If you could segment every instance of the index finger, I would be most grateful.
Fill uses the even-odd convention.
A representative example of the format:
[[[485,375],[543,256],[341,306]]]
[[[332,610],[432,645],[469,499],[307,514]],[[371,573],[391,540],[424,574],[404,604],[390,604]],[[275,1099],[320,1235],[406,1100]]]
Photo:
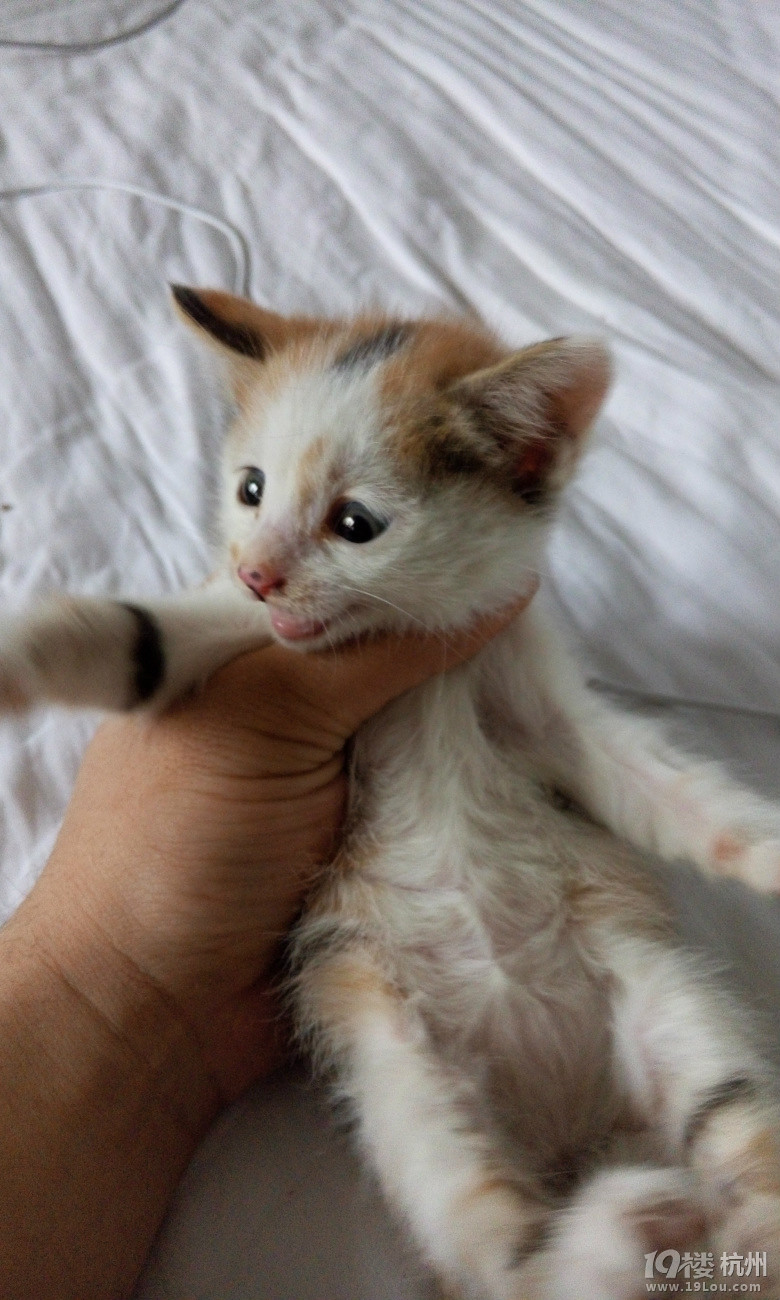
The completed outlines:
[[[328,711],[340,724],[345,739],[364,721],[382,708],[389,701],[432,677],[470,659],[513,620],[530,602],[538,587],[538,579],[531,590],[498,611],[478,619],[465,628],[443,634],[385,636],[348,644],[331,654],[319,653],[299,657],[297,673],[301,689],[313,692],[324,711]]]

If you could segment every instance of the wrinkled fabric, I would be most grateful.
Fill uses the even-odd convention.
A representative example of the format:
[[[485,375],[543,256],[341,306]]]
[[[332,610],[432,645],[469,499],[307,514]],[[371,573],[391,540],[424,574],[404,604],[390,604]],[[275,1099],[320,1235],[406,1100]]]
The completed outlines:
[[[776,0],[659,0],[644,6],[626,0],[241,0],[12,0],[0,7],[0,598],[8,610],[54,590],[139,596],[175,591],[208,572],[215,461],[225,412],[216,381],[170,311],[165,281],[225,287],[284,311],[347,313],[375,303],[403,312],[475,310],[516,345],[569,332],[600,335],[614,347],[616,380],[588,460],[569,494],[553,543],[547,584],[595,678],[641,694],[780,713],[780,392],[780,6]],[[93,719],[50,710],[0,722],[0,915],[18,903],[46,859]],[[705,747],[730,751],[747,778],[775,789],[777,724],[712,709],[696,715]],[[399,1272],[386,1291],[362,1262],[328,1296],[402,1295]],[[188,1293],[225,1299],[256,1293],[229,1282],[220,1256],[216,1274],[192,1272]],[[283,1269],[262,1296],[317,1295]],[[142,1297],[185,1294],[179,1279],[164,1290],[157,1274]],[[201,1250],[196,1231],[182,1260]]]

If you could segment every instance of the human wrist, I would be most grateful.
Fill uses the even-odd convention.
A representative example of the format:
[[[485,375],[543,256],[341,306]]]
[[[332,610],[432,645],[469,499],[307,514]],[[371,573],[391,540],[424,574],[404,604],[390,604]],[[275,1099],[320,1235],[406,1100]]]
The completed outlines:
[[[73,1067],[86,1072],[91,1062],[105,1080],[119,1076],[142,1104],[158,1113],[159,1121],[193,1149],[220,1108],[220,1092],[204,1063],[195,1032],[170,997],[75,906],[63,906],[42,880],[0,931],[0,958],[8,974],[7,988],[12,992],[20,1017],[29,1014],[31,1048],[52,1059],[41,1064],[59,1073]],[[67,1058],[77,1044],[83,1056],[78,1064]]]
[[[76,1295],[108,1300],[129,1296],[177,1184],[218,1105],[217,1093],[206,1077],[186,1031],[151,988],[68,910],[38,886],[0,933],[0,1240],[14,1247],[0,1256],[0,1292],[5,1300],[71,1300]]]

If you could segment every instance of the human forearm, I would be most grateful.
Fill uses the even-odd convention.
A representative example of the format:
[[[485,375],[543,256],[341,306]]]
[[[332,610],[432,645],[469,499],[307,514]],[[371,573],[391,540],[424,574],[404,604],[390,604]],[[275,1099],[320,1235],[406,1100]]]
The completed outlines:
[[[0,933],[0,1204],[0,1292],[5,1300],[112,1300],[130,1293],[178,1179],[217,1107],[216,1091],[202,1070],[196,1045],[163,996],[98,936],[75,931],[64,918],[44,915],[51,901],[34,894]],[[44,938],[47,928],[58,936],[56,952]]]
[[[161,716],[130,717],[104,725],[90,747],[54,853],[36,887],[0,936],[0,1294],[3,1300],[110,1300],[129,1294],[183,1168],[214,1113],[277,1063],[283,1036],[271,981],[273,962],[317,864],[331,856],[344,810],[343,748],[358,725],[395,695],[473,653],[510,618],[507,614],[445,643],[436,637],[354,645],[334,654],[301,656],[274,645],[227,666],[187,702]]]

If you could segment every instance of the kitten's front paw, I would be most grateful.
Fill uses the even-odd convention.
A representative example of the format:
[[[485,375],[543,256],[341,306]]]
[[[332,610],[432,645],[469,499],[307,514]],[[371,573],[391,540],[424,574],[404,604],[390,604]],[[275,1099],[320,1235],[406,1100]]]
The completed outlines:
[[[8,712],[29,708],[40,702],[49,701],[82,706],[115,707],[127,690],[127,649],[134,624],[124,607],[111,602],[62,599],[45,604],[39,610],[8,623],[0,634],[0,710]]]
[[[739,876],[745,883],[762,892],[780,893],[780,839],[771,839],[756,844],[747,849],[741,865]]]
[[[12,637],[1,637],[0,642],[0,712],[20,712],[32,706],[40,693],[34,674],[30,669],[29,662]]]
[[[64,609],[47,605],[40,610],[8,621],[0,633],[0,711],[17,712],[30,707],[47,697],[49,684],[55,680],[62,667],[62,650],[58,633],[64,618]]]
[[[725,832],[718,835],[712,846],[712,858],[718,874],[737,879],[761,892],[770,893],[780,893],[780,838],[750,838],[735,832]]]

